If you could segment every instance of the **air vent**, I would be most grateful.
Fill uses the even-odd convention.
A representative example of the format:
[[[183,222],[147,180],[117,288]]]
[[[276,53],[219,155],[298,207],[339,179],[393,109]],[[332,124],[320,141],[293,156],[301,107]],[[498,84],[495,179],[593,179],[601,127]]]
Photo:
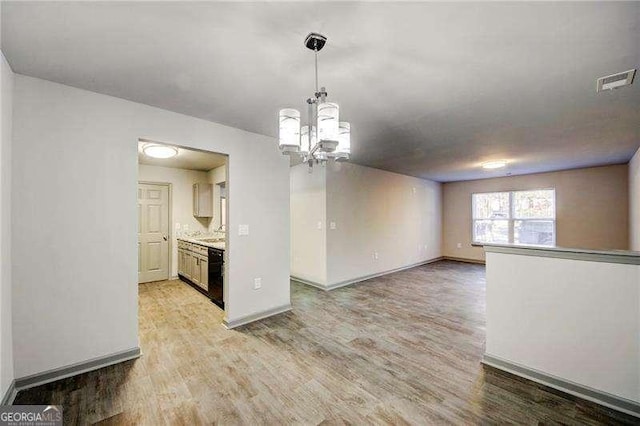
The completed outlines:
[[[632,69],[624,72],[611,75],[603,77],[597,79],[597,92],[614,89],[632,84],[636,70]]]

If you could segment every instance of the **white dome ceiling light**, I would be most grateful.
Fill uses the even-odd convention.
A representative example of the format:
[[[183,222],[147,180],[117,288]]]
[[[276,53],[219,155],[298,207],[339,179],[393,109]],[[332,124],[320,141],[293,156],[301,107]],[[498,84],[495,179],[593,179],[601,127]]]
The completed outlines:
[[[483,169],[497,169],[505,167],[507,165],[507,161],[505,160],[494,160],[496,161],[491,161],[483,163],[482,166]]]
[[[174,147],[165,145],[152,144],[148,144],[143,147],[143,153],[147,156],[153,158],[162,159],[166,159],[174,157],[178,154],[178,149]]]

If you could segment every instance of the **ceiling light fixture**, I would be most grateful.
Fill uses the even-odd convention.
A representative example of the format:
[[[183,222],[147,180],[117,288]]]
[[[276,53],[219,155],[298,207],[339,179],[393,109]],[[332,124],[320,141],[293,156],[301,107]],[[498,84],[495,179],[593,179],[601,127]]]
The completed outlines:
[[[174,147],[170,146],[153,144],[143,146],[143,152],[146,156],[159,159],[166,159],[174,157],[178,154],[178,149]]]
[[[495,160],[497,161],[492,161],[486,162],[482,164],[482,168],[487,169],[496,169],[505,167],[507,165],[507,161],[505,160]]]
[[[312,167],[314,163],[325,163],[330,159],[337,161],[348,161],[350,156],[350,123],[339,121],[339,105],[326,100],[327,94],[325,87],[318,88],[318,52],[326,45],[327,37],[317,33],[311,33],[305,38],[304,45],[315,53],[315,95],[307,100],[308,108],[307,125],[301,127],[301,115],[299,110],[289,108],[279,110],[279,146],[284,155],[298,155]]]

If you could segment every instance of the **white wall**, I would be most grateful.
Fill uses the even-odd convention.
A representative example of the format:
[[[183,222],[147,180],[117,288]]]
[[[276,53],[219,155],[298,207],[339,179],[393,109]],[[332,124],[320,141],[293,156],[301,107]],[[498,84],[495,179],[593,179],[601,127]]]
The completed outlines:
[[[330,286],[441,257],[441,185],[435,182],[348,163],[330,163],[327,167],[327,284]],[[330,222],[335,222],[336,230],[330,229]],[[374,259],[373,253],[378,252],[378,258]]]
[[[170,271],[171,277],[177,277],[178,260],[177,257],[177,238],[182,235],[177,232],[176,226],[179,224],[181,229],[180,233],[185,232],[185,225],[187,225],[189,233],[196,231],[207,233],[212,219],[208,218],[197,218],[193,216],[193,204],[192,185],[195,183],[209,183],[209,173],[204,171],[199,171],[139,164],[138,171],[138,181],[150,182],[170,183],[172,189],[170,234],[172,235],[172,245],[171,266]]]
[[[231,322],[289,304],[289,161],[279,152],[274,139],[175,113],[38,79],[16,75],[14,96],[13,185],[13,277],[15,282],[13,300],[15,372],[20,377],[132,348],[137,346],[137,220],[136,216],[137,146],[139,138],[168,142],[187,147],[229,154],[230,228],[235,231],[240,223],[250,225],[250,235],[241,237],[235,232],[229,232],[226,284],[226,319]],[[253,291],[254,277],[262,277],[262,289]]]
[[[487,252],[487,269],[487,302],[486,354],[576,383],[640,403],[640,295],[640,266]]]
[[[318,166],[314,167],[313,172],[309,174],[309,168],[306,163],[292,167],[290,171],[291,245],[291,276],[325,286],[327,275],[326,252],[326,169]]]
[[[213,184],[213,208],[214,216],[210,223],[209,230],[211,232],[215,232],[219,229],[221,221],[220,200],[221,191],[220,190],[219,183],[226,182],[227,166],[223,165],[209,171],[208,173],[207,182]]]
[[[4,396],[14,377],[12,334],[12,280],[11,263],[12,259],[11,240],[11,177],[12,161],[11,157],[12,131],[12,100],[14,80],[14,75],[2,52],[0,50],[0,84],[1,88],[0,111],[0,236],[0,399]]]
[[[640,251],[640,148],[629,163],[629,210],[630,238],[630,250]]]
[[[316,166],[310,175],[306,163],[291,168],[291,220],[292,256],[291,275],[322,287],[331,287],[441,257],[441,185],[434,182],[348,163],[330,163],[325,167]],[[332,221],[337,229],[330,229]],[[374,258],[374,251],[379,255]]]

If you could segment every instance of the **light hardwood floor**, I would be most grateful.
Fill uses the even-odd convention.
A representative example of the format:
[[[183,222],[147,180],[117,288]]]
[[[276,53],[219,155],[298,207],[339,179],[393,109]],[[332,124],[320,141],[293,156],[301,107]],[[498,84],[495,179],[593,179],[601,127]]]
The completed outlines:
[[[485,310],[484,266],[444,261],[385,276],[328,293],[292,282],[293,311],[230,331],[220,326],[222,312],[200,294],[180,281],[143,284],[139,286],[140,335],[142,358],[21,392],[15,404],[63,404],[66,424],[248,424],[491,424],[495,423],[538,424],[632,424],[638,420],[480,365],[484,342]]]

